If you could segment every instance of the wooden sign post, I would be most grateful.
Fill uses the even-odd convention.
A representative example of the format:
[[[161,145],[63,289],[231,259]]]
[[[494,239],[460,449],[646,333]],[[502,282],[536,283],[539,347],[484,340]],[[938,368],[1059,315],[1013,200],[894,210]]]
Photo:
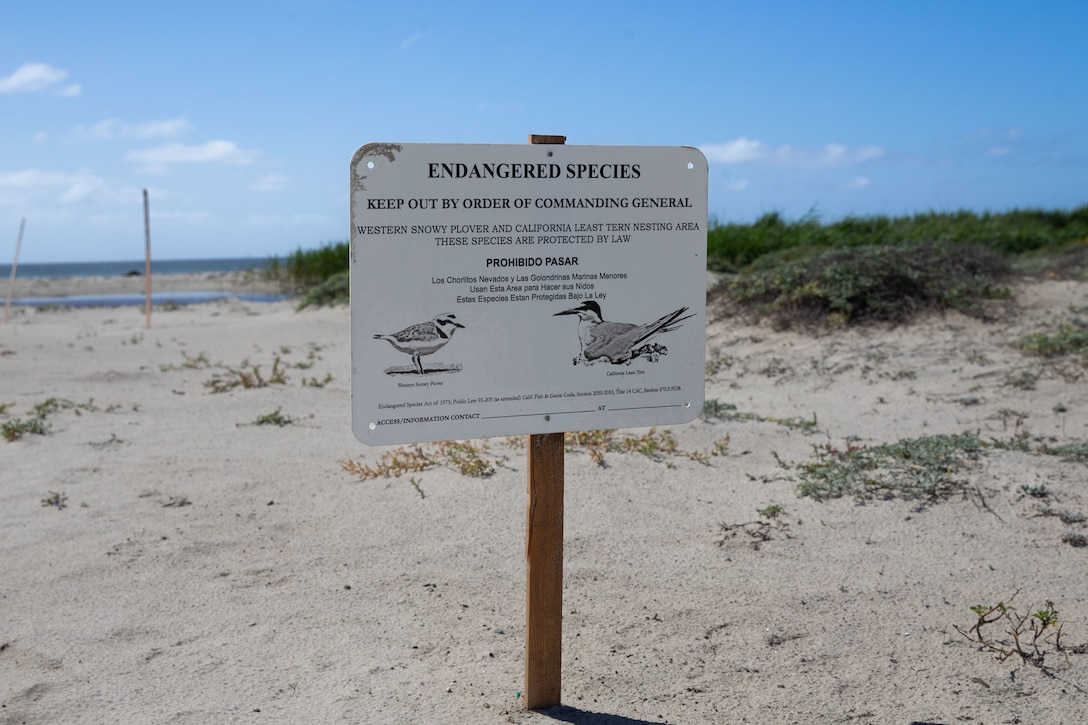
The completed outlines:
[[[4,322],[6,325],[10,320],[10,311],[13,295],[14,285],[25,225],[26,220],[24,216],[21,221],[18,234],[16,247],[10,274],[5,307]]]
[[[143,200],[145,228],[145,297],[146,329],[151,329],[151,306],[152,294],[151,271],[150,231],[149,220],[149,210],[148,191],[145,187],[143,190]]]
[[[560,705],[561,696],[563,555],[564,519],[564,467],[565,433],[530,434],[528,449],[528,489],[526,525],[526,634],[524,695],[527,709],[539,709]],[[564,144],[566,137],[530,135],[529,144]]]

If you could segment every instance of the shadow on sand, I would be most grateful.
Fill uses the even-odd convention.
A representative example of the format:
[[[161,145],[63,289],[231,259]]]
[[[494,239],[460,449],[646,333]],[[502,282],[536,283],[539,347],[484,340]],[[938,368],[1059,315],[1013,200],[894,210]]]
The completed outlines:
[[[536,711],[541,714],[558,721],[578,725],[660,725],[660,721],[650,721],[611,714],[588,711],[573,707],[560,705],[555,707]]]
[[[660,725],[659,721],[649,721],[617,715],[588,711],[561,705],[556,707],[535,711],[558,721],[578,725]],[[911,721],[910,725],[945,725],[942,723],[936,723],[917,721]]]

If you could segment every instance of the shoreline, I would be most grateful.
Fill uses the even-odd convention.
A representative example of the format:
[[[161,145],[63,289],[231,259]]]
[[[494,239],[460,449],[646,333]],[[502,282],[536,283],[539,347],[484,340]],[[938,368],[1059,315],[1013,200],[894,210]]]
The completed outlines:
[[[15,305],[20,301],[42,298],[55,298],[145,294],[145,279],[143,275],[126,276],[122,275],[105,276],[39,277],[16,278],[10,291]],[[266,295],[285,294],[279,283],[262,279],[252,273],[244,271],[212,272],[177,274],[157,274],[152,276],[152,293],[207,292]],[[8,291],[9,281],[4,281],[5,295]]]

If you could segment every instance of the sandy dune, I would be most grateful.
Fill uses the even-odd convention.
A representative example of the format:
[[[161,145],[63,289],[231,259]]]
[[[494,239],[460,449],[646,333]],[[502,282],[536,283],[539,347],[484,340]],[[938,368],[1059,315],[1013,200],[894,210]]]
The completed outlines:
[[[147,331],[142,308],[18,309],[0,334],[0,424],[26,420],[52,398],[48,432],[0,444],[0,723],[603,723],[1088,723],[1088,654],[1047,654],[1048,673],[1014,656],[1002,662],[956,632],[974,623],[970,605],[995,603],[1017,591],[1021,610],[1051,599],[1060,614],[1066,648],[1088,641],[1088,551],[1062,539],[1087,527],[1047,512],[1088,513],[1088,471],[1084,462],[1034,452],[987,450],[955,472],[963,493],[936,502],[801,498],[796,493],[798,470],[782,466],[812,460],[815,446],[875,445],[912,437],[969,432],[1006,441],[1026,429],[1030,446],[1076,443],[1088,439],[1088,390],[1080,361],[1028,358],[1009,341],[1084,314],[1088,283],[1044,282],[1017,289],[1018,311],[1005,321],[985,323],[950,312],[897,328],[875,327],[813,335],[716,318],[707,329],[707,399],[734,413],[672,428],[681,451],[710,451],[728,435],[727,452],[704,463],[689,457],[607,453],[602,467],[581,448],[567,452],[563,707],[537,714],[523,709],[525,450],[516,441],[486,441],[497,472],[483,479],[444,468],[363,482],[340,469],[343,459],[375,466],[386,449],[365,449],[350,433],[348,309],[293,310],[291,303],[220,302],[156,311]],[[269,385],[212,392],[253,368]],[[755,520],[768,521],[763,542],[734,527]],[[785,510],[773,521],[756,513],[773,503]],[[267,418],[290,418],[288,425],[255,424]],[[83,294],[115,292],[105,284]]]

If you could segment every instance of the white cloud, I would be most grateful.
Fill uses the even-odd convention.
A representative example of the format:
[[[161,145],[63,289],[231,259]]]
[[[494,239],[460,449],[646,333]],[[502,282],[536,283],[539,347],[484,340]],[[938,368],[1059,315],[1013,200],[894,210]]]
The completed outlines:
[[[1022,128],[1018,127],[1012,127],[1002,130],[995,130],[988,127],[971,130],[963,134],[963,137],[969,140],[973,140],[993,136],[997,136],[1009,140],[1013,140],[1019,137],[1022,133]]]
[[[177,210],[166,210],[153,213],[152,223],[157,219],[161,221],[166,220],[196,225],[204,223],[213,219],[213,215],[209,212],[205,210],[193,210],[189,211]]]
[[[799,149],[789,145],[784,145],[772,150],[760,141],[742,137],[731,141],[720,144],[710,144],[700,147],[709,162],[725,164],[752,163],[763,163],[790,167],[813,168],[829,168],[853,165],[878,158],[884,155],[884,149],[876,146],[868,146],[852,148],[836,143],[826,144],[822,149],[814,150]]]
[[[116,119],[109,119],[101,121],[88,128],[79,125],[74,131],[74,137],[81,139],[140,139],[178,136],[195,129],[190,123],[182,118],[154,121],[141,124],[128,124]]]
[[[871,185],[871,179],[864,177],[855,177],[855,178],[845,182],[840,185],[840,188],[847,190],[863,189]]]
[[[269,215],[250,214],[242,220],[242,225],[248,227],[274,227],[300,225],[310,225],[325,224],[329,221],[323,216],[318,214]]]
[[[278,191],[283,189],[287,186],[289,179],[285,175],[274,173],[269,173],[257,180],[251,187],[254,191]]]
[[[749,186],[749,179],[739,179],[726,182],[725,187],[727,191],[736,192],[744,191]]]
[[[88,201],[111,203],[132,203],[139,199],[139,189],[110,186],[104,179],[88,171],[68,172],[46,171],[35,169],[19,171],[0,174],[0,204],[23,204],[32,199],[42,197],[65,203]]]
[[[410,48],[415,45],[418,41],[422,39],[423,35],[420,33],[416,33],[402,40],[400,46],[400,50],[406,50]]]
[[[726,164],[747,162],[762,159],[766,154],[766,150],[761,142],[742,137],[722,144],[713,144],[705,145],[700,148],[710,163],[721,163]]]
[[[990,147],[986,152],[987,155],[996,157],[1010,155],[1013,151],[1013,147],[1006,145],[1002,146]]]
[[[26,63],[15,71],[12,75],[0,79],[0,93],[41,91],[62,80],[68,75],[67,71],[56,69],[46,64],[40,63]]]
[[[79,84],[72,84],[60,90],[57,94],[62,97],[77,97],[81,95],[82,89]]]
[[[252,163],[259,154],[255,151],[246,151],[241,149],[233,142],[222,140],[215,140],[199,145],[186,145],[178,143],[172,143],[153,148],[129,152],[125,157],[127,161],[143,164],[151,171],[164,172],[172,164],[203,163],[218,163],[241,165]]]

